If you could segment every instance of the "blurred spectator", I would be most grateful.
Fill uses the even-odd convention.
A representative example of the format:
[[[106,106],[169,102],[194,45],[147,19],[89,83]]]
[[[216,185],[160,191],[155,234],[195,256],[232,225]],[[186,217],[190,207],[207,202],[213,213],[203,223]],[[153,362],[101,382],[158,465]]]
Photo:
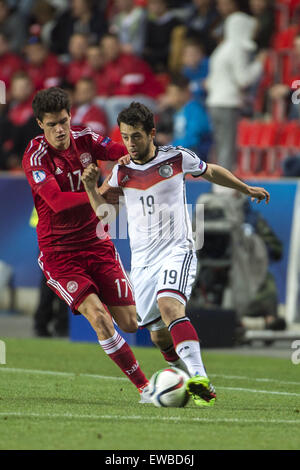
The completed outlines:
[[[39,337],[67,337],[69,334],[69,328],[68,305],[54,293],[48,285],[46,279],[43,275],[40,282],[39,298],[39,302],[36,310],[34,314],[34,324],[33,326],[35,335]]]
[[[121,47],[118,37],[112,34],[106,34],[101,41],[101,46],[106,64],[103,71],[103,83],[107,88],[102,90],[106,99],[97,101],[101,106],[105,106],[105,110],[108,117],[110,128],[116,124],[116,118],[119,112],[131,102],[133,96],[154,111],[156,104],[155,100],[164,90],[162,85],[157,79],[148,64],[143,60],[132,54],[123,53]]]
[[[26,71],[32,80],[36,91],[41,89],[59,85],[62,79],[63,73],[63,68],[54,54],[50,53],[46,46],[41,41],[38,37],[33,36],[29,40],[24,49],[25,57],[26,61],[25,66]]]
[[[188,39],[185,44],[183,49],[182,62],[182,74],[187,77],[190,83],[190,89],[193,99],[194,99],[204,104],[206,97],[206,90],[204,86],[204,82],[208,74],[209,64],[209,59],[206,57],[205,52],[204,45],[195,39]]]
[[[143,53],[143,57],[156,73],[167,72],[172,33],[175,27],[181,24],[181,23],[174,15],[172,11],[168,10],[168,0],[149,0],[147,8],[148,12],[145,28],[146,31],[145,36],[145,41]]]
[[[87,62],[86,56],[88,47],[88,35],[81,33],[75,33],[70,37],[68,50],[69,50],[70,61],[67,66],[66,77],[68,82],[74,85],[80,78],[89,74],[89,66]]]
[[[104,13],[98,8],[94,7],[94,0],[71,0],[71,5],[69,9],[61,14],[57,20],[56,24],[52,31],[51,37],[52,41],[52,50],[57,54],[67,54],[70,37],[75,33],[82,33],[88,35],[91,42],[97,42],[107,30],[107,26]]]
[[[272,37],[275,31],[275,14],[274,7],[269,0],[249,0],[250,13],[257,19],[257,26],[255,34],[254,39],[259,49],[268,49],[270,46]]]
[[[205,108],[191,97],[188,79],[181,75],[173,77],[173,78],[168,86],[166,94],[166,103],[175,110],[173,117],[173,124],[171,144],[175,146],[182,146],[190,149],[198,153],[206,161],[211,141],[211,128],[209,118]]]
[[[21,50],[24,44],[26,36],[26,28],[27,24],[21,16],[11,11],[6,0],[0,0],[0,32],[5,34],[9,41],[9,49],[14,52],[19,53]]]
[[[107,122],[105,114],[99,107],[94,104],[94,100],[96,95],[96,86],[94,80],[91,78],[82,78],[77,81],[75,88],[73,99],[74,100],[71,112],[72,117],[71,122],[72,125],[83,125],[91,128],[95,132],[103,135],[107,135]]]
[[[104,70],[104,74],[108,77],[109,87],[106,94],[110,96],[120,95],[131,96],[138,94],[143,94],[150,97],[155,98],[163,91],[161,84],[156,78],[148,64],[146,62],[132,54],[123,53],[118,39],[115,35],[109,34],[102,39],[101,44],[106,64]]]
[[[40,282],[39,299],[38,305],[34,315],[34,324],[33,326],[35,335],[39,337],[67,337],[69,333],[69,328],[68,305],[54,293],[47,283],[45,276],[43,275]]]
[[[291,96],[296,89],[299,89],[300,71],[300,34],[297,34],[294,41],[292,50],[282,56],[281,61],[281,80],[277,83],[269,88],[267,92],[267,101],[271,100],[271,104],[276,104],[280,103],[283,104],[284,112],[288,117],[290,119],[296,119],[300,118],[299,105],[298,103],[293,103]],[[265,77],[266,82],[272,83],[272,76],[268,77]],[[298,99],[299,94],[297,96]]]
[[[32,11],[32,23],[30,30],[32,32],[32,28],[36,28],[37,33],[41,39],[43,43],[49,48],[51,47],[51,37],[52,31],[55,25],[56,17],[56,8],[47,0],[37,0],[34,4]]]
[[[236,12],[240,11],[240,4],[239,0],[216,0],[216,5],[217,11],[219,18],[219,20],[216,25],[212,28],[211,35],[213,41],[215,46],[223,39],[224,33],[224,23],[227,17],[232,14]]]
[[[224,29],[225,36],[223,41],[214,51],[210,58],[210,69],[207,81],[207,88],[208,94],[207,103],[211,117],[213,126],[217,163],[231,171],[235,166],[236,136],[237,126],[243,101],[244,90],[252,84],[256,83],[262,73],[265,54],[261,52],[251,63],[248,55],[254,51],[256,46],[252,38],[254,34],[256,25],[256,20],[245,13],[237,12],[228,16],[225,22]]]
[[[40,133],[40,130],[33,115],[31,103],[33,97],[34,87],[29,75],[24,72],[17,72],[12,78],[9,103],[7,109],[7,113],[2,124],[3,136],[2,147],[0,151],[0,165],[2,169],[13,170],[21,170],[21,165],[22,157],[28,141]]]
[[[193,0],[192,5],[188,7],[187,16],[185,22],[188,29],[187,34],[188,37],[195,37],[199,39],[197,40],[205,41],[206,53],[211,53],[215,45],[215,44],[211,37],[211,32],[213,27],[218,23],[219,19],[219,15],[217,12],[215,4],[210,0]]]
[[[144,45],[144,38],[146,14],[144,8],[135,5],[134,0],[115,0],[115,3],[118,13],[111,18],[109,29],[110,32],[117,35],[120,41],[122,52],[129,53],[133,53],[141,56]]]
[[[14,73],[22,69],[23,67],[23,62],[20,57],[20,56],[14,53],[10,52],[8,39],[5,33],[0,32],[0,80],[4,81],[7,89],[9,89],[10,85],[11,79]]]
[[[92,77],[95,83],[96,87],[96,95],[105,96],[108,86],[106,77],[103,72],[104,70],[105,60],[102,48],[98,45],[91,45],[87,48],[86,57],[86,61],[89,68],[87,76]]]

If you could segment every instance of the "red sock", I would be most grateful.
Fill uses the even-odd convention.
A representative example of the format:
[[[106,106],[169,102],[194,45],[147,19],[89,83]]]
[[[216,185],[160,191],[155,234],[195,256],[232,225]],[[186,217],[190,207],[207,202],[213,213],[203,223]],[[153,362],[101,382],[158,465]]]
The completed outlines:
[[[130,347],[120,335],[117,331],[116,331],[113,337],[99,342],[103,349],[109,356],[118,366],[134,385],[140,390],[148,384],[148,381],[141,369]]]
[[[199,342],[199,338],[195,329],[187,317],[182,317],[172,322],[168,327],[172,337],[175,349],[177,350],[177,346],[181,343],[185,341],[195,341]]]
[[[170,347],[164,350],[161,350],[161,352],[164,358],[167,362],[176,362],[179,358],[179,357],[176,352],[173,343]]]

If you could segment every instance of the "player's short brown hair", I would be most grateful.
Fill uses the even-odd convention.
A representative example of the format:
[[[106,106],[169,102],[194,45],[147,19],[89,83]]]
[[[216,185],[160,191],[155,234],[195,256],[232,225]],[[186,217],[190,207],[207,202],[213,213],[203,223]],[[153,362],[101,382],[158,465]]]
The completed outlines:
[[[126,108],[119,113],[117,120],[119,127],[121,122],[134,127],[141,124],[144,130],[148,135],[155,126],[154,121],[154,117],[153,113],[149,108],[142,104],[138,102],[132,102],[128,108]]]
[[[67,92],[61,88],[57,87],[52,87],[50,88],[41,90],[37,92],[33,100],[32,105],[34,116],[42,122],[45,114],[46,113],[56,113],[65,109],[70,115],[71,105],[69,96]]]

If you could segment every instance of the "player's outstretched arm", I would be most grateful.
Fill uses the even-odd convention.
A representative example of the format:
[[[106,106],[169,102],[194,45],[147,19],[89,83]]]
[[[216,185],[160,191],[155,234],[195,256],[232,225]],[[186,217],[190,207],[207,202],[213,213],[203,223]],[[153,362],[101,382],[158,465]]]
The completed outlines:
[[[212,164],[208,164],[207,169],[203,176],[207,181],[223,186],[231,188],[241,192],[246,195],[250,196],[252,201],[257,200],[257,204],[264,200],[268,204],[270,199],[270,194],[264,188],[260,187],[255,187],[248,185],[239,179],[228,170],[218,165]]]
[[[113,205],[108,203],[106,199],[102,195],[97,186],[99,175],[99,168],[94,164],[90,164],[84,171],[81,178],[83,183],[91,205],[97,216],[101,220],[104,218],[109,218],[110,220],[116,216],[116,211]]]

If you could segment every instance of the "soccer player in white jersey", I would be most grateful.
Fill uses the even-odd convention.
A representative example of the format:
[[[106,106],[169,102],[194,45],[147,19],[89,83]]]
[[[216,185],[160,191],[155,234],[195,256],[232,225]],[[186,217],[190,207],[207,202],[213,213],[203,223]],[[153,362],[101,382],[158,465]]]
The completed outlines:
[[[113,169],[111,177],[102,185],[100,193],[109,195],[109,188],[123,188],[128,220],[130,243],[132,253],[131,268],[131,278],[134,288],[139,327],[148,327],[152,339],[169,363],[183,363],[190,375],[186,388],[198,406],[212,406],[216,399],[215,390],[208,377],[202,361],[198,335],[184,311],[195,279],[197,263],[191,225],[186,206],[185,185],[185,175],[189,173],[196,177],[202,177],[213,183],[232,188],[250,196],[253,200],[269,202],[269,193],[263,188],[249,186],[237,178],[229,171],[217,165],[204,163],[193,151],[180,147],[156,147],[155,142],[155,126],[152,112],[142,104],[134,102],[119,114],[118,122],[123,140],[132,160],[126,165],[116,165]],[[82,179],[92,206],[96,212],[105,201],[98,191],[97,187],[98,171],[95,165],[90,165],[84,172]]]

